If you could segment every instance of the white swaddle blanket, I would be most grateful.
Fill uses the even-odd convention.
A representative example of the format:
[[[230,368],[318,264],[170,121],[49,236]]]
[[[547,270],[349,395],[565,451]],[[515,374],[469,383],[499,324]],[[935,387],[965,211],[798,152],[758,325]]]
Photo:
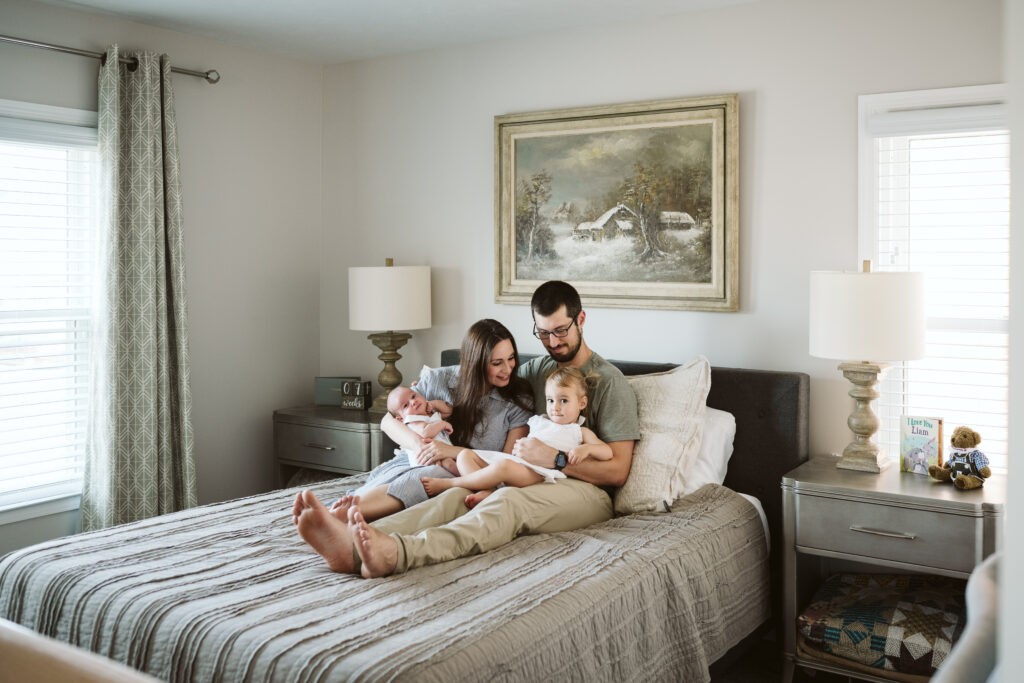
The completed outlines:
[[[408,425],[412,422],[434,423],[442,421],[444,419],[439,412],[435,412],[428,416],[424,415],[411,415],[407,416],[403,419],[403,423]],[[416,459],[416,455],[417,451],[405,449],[395,449],[395,455],[405,454],[408,459],[410,467],[416,467],[420,466]],[[443,443],[451,444],[449,436],[446,431],[440,431],[434,439]]]

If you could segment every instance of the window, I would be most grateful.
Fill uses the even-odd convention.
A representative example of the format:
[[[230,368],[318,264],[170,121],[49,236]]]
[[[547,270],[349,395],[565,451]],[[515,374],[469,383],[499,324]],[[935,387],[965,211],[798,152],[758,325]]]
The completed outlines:
[[[927,303],[927,358],[893,365],[880,384],[876,411],[880,417],[879,444],[886,453],[898,454],[900,414],[943,418],[945,448],[949,449],[949,436],[956,425],[969,425],[983,435],[982,446],[994,468],[1005,470],[1008,462],[1009,222],[1010,177],[1008,120],[1003,86],[970,87],[860,97],[860,258],[871,258],[877,270],[911,270],[925,272]]]
[[[81,493],[89,396],[90,304],[98,174],[95,113],[0,100],[0,511]]]

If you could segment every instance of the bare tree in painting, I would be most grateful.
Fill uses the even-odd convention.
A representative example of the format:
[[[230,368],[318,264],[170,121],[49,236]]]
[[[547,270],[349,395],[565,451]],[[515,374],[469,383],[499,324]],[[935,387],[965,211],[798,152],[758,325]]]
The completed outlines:
[[[516,198],[516,230],[518,255],[524,262],[531,262],[537,258],[552,254],[553,235],[548,224],[548,219],[542,214],[541,210],[551,197],[551,186],[552,178],[549,172],[543,170],[531,176],[529,180],[520,180]]]
[[[634,166],[634,175],[623,183],[621,190],[622,203],[627,210],[634,215],[638,223],[639,231],[635,231],[641,243],[642,249],[638,259],[643,262],[667,256],[660,242],[658,226],[652,217],[657,215],[658,203],[658,181],[654,170],[638,162]]]

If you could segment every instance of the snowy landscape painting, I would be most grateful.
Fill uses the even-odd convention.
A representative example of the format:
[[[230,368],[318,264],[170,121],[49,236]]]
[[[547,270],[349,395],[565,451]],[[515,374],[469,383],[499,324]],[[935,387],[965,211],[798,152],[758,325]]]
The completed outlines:
[[[538,283],[552,278],[573,282],[588,305],[703,310],[737,310],[738,258],[737,176],[738,130],[737,96],[729,95],[711,97],[496,116],[497,301],[525,303]]]

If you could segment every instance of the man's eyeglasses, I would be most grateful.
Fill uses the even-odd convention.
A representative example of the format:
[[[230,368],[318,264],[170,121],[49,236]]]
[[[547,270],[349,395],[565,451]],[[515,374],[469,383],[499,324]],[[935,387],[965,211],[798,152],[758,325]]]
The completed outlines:
[[[553,330],[545,330],[537,328],[535,324],[533,330],[533,335],[540,340],[546,340],[550,337],[553,336],[560,339],[566,337],[574,324],[575,326],[578,320],[574,319],[569,325],[557,328]]]

